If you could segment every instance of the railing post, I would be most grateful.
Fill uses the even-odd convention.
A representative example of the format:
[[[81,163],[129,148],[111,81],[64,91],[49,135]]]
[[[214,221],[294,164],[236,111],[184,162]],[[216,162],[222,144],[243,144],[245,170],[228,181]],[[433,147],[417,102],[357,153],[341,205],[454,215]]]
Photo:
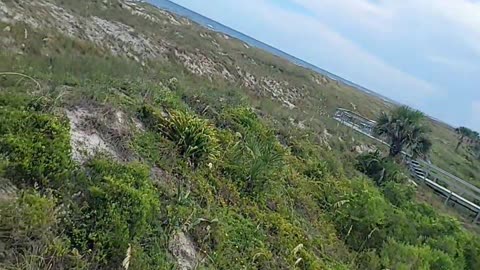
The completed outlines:
[[[424,177],[423,181],[424,179],[424,183],[425,182],[427,178],[428,177],[430,172],[430,168],[428,167],[427,167],[424,172],[425,172]]]
[[[478,221],[480,217],[480,209],[476,217],[475,218],[473,223],[476,224]]]
[[[450,192],[446,199],[444,203],[444,205],[448,205],[447,204],[453,193],[453,191],[450,191]]]

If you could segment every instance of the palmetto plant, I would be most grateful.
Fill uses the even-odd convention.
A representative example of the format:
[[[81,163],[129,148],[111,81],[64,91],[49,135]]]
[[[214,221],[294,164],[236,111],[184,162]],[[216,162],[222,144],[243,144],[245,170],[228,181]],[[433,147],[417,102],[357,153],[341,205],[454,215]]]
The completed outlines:
[[[427,154],[431,147],[431,142],[426,136],[428,129],[424,124],[425,115],[422,112],[412,109],[406,106],[402,106],[389,113],[383,113],[377,121],[377,124],[374,130],[375,134],[384,137],[389,141],[390,147],[390,156],[393,157],[398,156],[405,148],[411,151],[413,156],[423,156]]]
[[[281,168],[283,163],[283,154],[279,147],[272,138],[268,137],[260,136],[257,134],[246,134],[244,139],[233,146],[231,150],[231,156],[229,161],[228,170],[232,176],[238,180],[242,181],[244,185],[244,189],[248,194],[262,189],[266,182],[274,178]]]
[[[195,163],[203,159],[214,159],[218,150],[218,141],[215,129],[207,120],[201,119],[189,113],[180,111],[173,111],[169,113],[169,118],[165,118],[161,121],[159,123],[157,127],[167,138],[175,142],[181,154]]]
[[[184,111],[173,110],[167,113],[160,111],[148,105],[142,107],[139,112],[139,116],[148,128],[156,131],[175,143],[181,155],[182,155],[195,165],[201,161],[212,160],[217,156],[218,150],[218,141],[216,129],[209,121],[199,118],[192,114]]]

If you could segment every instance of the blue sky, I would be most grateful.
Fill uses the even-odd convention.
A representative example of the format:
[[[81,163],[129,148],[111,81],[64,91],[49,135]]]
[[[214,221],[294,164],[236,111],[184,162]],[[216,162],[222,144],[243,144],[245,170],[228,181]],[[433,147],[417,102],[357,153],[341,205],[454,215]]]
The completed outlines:
[[[327,70],[400,102],[417,108],[435,117],[454,125],[465,125],[480,131],[480,1],[466,0],[241,0],[172,0],[179,4]]]

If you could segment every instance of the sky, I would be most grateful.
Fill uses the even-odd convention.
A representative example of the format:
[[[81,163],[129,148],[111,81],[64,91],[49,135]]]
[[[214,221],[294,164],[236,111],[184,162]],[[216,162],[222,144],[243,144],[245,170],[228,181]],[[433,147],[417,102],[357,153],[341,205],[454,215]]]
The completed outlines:
[[[432,116],[455,126],[465,126],[480,131],[480,0],[240,0],[174,0],[172,1],[190,9],[326,70],[404,104],[417,108]]]

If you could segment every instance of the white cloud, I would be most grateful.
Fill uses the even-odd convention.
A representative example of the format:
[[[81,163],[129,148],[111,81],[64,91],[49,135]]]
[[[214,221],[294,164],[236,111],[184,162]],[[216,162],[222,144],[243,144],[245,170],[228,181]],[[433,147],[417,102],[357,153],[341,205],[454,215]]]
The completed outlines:
[[[414,106],[422,103],[422,99],[429,97],[439,91],[430,83],[415,77],[391,65],[375,55],[370,53],[347,38],[326,25],[316,16],[310,16],[282,8],[272,1],[264,0],[244,0],[240,6],[234,1],[210,0],[208,7],[201,0],[177,0],[178,3],[183,4],[225,23],[240,31],[258,38],[267,43],[314,63],[327,70],[353,81],[358,82],[370,89]],[[356,7],[363,9],[365,14],[375,15],[382,14],[382,10],[376,9],[374,5],[366,5],[365,1],[348,1],[349,3],[364,2]],[[319,7],[312,1],[294,0],[299,2],[305,2],[305,7]],[[242,21],[232,21],[232,17],[248,18],[248,22]]]
[[[469,0],[388,0],[381,1],[363,0],[289,0],[307,9],[320,18],[324,18],[337,25],[347,24],[353,29],[363,30],[365,34],[382,38],[390,33],[394,37],[405,34],[414,39],[428,39],[428,35],[434,35],[439,34],[448,36],[466,44],[480,56],[480,2]]]
[[[480,55],[480,2],[474,2],[470,0],[448,0],[436,1],[430,0],[427,2],[431,2],[431,6],[435,12],[449,22],[451,27],[457,30],[456,35],[465,39],[466,43]]]

